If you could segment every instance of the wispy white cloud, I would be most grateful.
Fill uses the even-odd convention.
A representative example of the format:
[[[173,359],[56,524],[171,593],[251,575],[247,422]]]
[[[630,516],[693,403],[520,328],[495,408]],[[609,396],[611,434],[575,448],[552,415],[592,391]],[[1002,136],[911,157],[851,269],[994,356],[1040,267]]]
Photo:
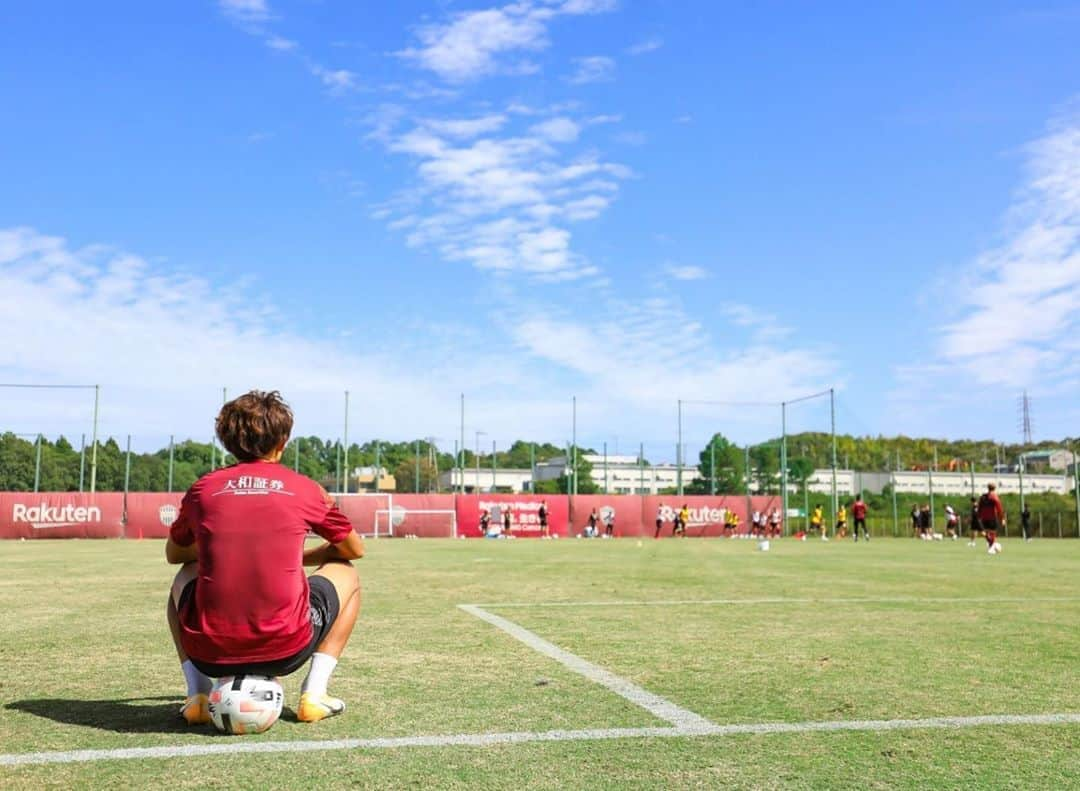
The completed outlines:
[[[616,66],[614,59],[606,56],[589,56],[573,59],[577,70],[567,78],[568,82],[576,85],[609,81],[614,78]]]
[[[658,38],[650,38],[637,43],[627,48],[626,52],[631,55],[642,55],[660,49],[663,45],[663,41]]]
[[[169,270],[131,253],[100,244],[77,248],[64,239],[23,227],[0,229],[0,312],[4,317],[5,344],[0,345],[0,380],[31,383],[101,383],[103,433],[135,434],[137,444],[153,447],[171,433],[209,440],[223,385],[233,394],[255,387],[281,389],[297,409],[298,432],[340,437],[339,411],[343,390],[351,389],[355,404],[362,402],[366,421],[383,435],[410,437],[429,433],[455,436],[457,392],[499,392],[521,386],[525,400],[526,371],[516,361],[484,352],[490,339],[460,328],[420,326],[415,318],[403,318],[403,342],[383,344],[379,352],[363,353],[330,332],[324,337],[290,330],[279,309],[247,281],[216,285],[199,277]],[[88,429],[89,409],[77,409],[86,399],[37,395],[29,398],[11,390],[3,396],[7,430],[66,432],[70,437]],[[510,401],[491,410],[486,429],[513,432]],[[408,338],[424,339],[411,346]]]
[[[693,116],[690,114],[683,114],[678,116],[674,119],[675,123],[683,124],[687,124],[693,122]]]
[[[707,271],[702,267],[694,265],[681,265],[670,263],[664,267],[664,271],[667,277],[677,280],[686,281],[700,280],[706,278],[708,275]]]
[[[407,156],[414,165],[417,185],[376,208],[373,216],[405,234],[408,245],[433,250],[448,261],[464,261],[484,270],[518,272],[551,282],[597,275],[597,268],[574,250],[568,225],[596,218],[611,205],[621,181],[632,175],[626,167],[586,154],[575,155],[564,149],[578,140],[584,128],[580,122],[564,115],[550,116],[521,129],[523,115],[512,125],[504,113],[468,119],[428,119],[404,124],[401,108],[386,108],[372,118],[372,137],[391,152]]]
[[[225,15],[241,23],[257,23],[264,22],[271,17],[271,10],[266,0],[219,0],[219,7]]]
[[[329,69],[318,64],[310,64],[310,72],[318,78],[326,89],[332,94],[339,95],[353,90],[358,87],[357,74],[345,69]]]
[[[276,35],[272,35],[265,39],[267,47],[276,51],[286,52],[291,51],[297,48],[297,42]]]
[[[402,57],[450,82],[464,82],[496,73],[532,73],[538,68],[522,54],[539,52],[549,47],[548,26],[557,17],[602,13],[614,9],[615,3],[608,0],[520,0],[499,7],[454,13],[445,21],[420,26],[415,32],[420,44],[397,53]]]
[[[648,137],[644,132],[630,130],[626,130],[618,133],[613,136],[615,142],[631,146],[640,146],[645,145],[648,141]]]
[[[528,316],[514,326],[514,336],[520,348],[578,375],[607,400],[612,382],[617,382],[619,395],[631,408],[669,410],[676,398],[722,400],[719,396],[752,381],[754,393],[767,393],[769,401],[807,392],[807,388],[829,387],[839,372],[830,354],[807,345],[780,344],[761,336],[746,344],[732,344],[726,349],[718,345],[698,318],[687,314],[680,302],[667,298],[652,298],[636,301],[608,298],[594,318],[559,310],[548,310]],[[770,413],[762,418],[775,424],[776,416]]]
[[[1050,387],[1075,378],[1080,369],[1080,275],[1080,115],[1073,114],[1053,122],[1047,134],[1026,147],[1028,179],[1010,212],[1001,244],[981,255],[962,277],[955,313],[959,318],[941,327],[937,350],[941,361],[965,371],[969,381],[1015,387],[1034,386]]]
[[[438,135],[460,139],[470,139],[478,136],[495,132],[504,126],[508,118],[502,114],[490,114],[484,116],[462,119],[428,119],[423,121],[423,125]]]
[[[542,138],[557,143],[564,143],[571,142],[577,139],[580,133],[580,127],[577,123],[566,117],[555,117],[542,122],[531,127],[530,131]]]

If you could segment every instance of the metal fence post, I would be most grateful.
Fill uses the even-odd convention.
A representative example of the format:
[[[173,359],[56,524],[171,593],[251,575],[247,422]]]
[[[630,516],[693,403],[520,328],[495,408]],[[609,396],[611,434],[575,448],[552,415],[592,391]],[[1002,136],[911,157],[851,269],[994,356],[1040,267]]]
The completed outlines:
[[[36,494],[39,490],[40,484],[41,460],[42,456],[42,435],[39,433],[36,438],[35,442],[36,446],[35,453],[36,459],[35,464],[34,491]]]

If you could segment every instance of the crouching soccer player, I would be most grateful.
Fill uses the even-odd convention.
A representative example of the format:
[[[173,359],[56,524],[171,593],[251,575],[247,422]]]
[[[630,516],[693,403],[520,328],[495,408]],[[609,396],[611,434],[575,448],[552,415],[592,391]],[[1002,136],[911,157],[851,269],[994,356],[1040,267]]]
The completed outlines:
[[[188,489],[166,545],[167,562],[184,565],[175,577],[168,603],[168,621],[187,684],[187,698],[180,713],[189,724],[209,723],[208,694],[214,677],[244,675],[287,676],[311,661],[296,712],[299,721],[312,722],[344,712],[345,702],[327,695],[328,681],[350,636],[360,608],[360,584],[351,561],[363,557],[363,542],[321,486],[279,463],[293,426],[292,412],[277,392],[253,391],[222,406],[215,429],[225,448],[237,458],[237,464],[207,473]],[[328,542],[305,550],[309,528]],[[317,566],[309,578],[302,566]]]

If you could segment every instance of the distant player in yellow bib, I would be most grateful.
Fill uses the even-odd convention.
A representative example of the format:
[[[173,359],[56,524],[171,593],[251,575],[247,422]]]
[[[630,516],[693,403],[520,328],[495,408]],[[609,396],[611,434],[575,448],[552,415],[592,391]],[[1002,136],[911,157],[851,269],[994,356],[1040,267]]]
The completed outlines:
[[[814,508],[811,514],[810,521],[811,530],[815,530],[820,532],[821,540],[828,541],[824,525],[823,505],[817,504]]]
[[[839,507],[836,518],[836,537],[841,539],[846,537],[847,533],[847,510],[845,505],[841,504]]]

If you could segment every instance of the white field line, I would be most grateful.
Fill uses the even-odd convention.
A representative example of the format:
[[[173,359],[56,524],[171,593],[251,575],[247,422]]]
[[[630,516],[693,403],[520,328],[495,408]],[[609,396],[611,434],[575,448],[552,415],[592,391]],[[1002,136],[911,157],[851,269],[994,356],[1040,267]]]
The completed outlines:
[[[969,597],[963,595],[954,597],[779,597],[684,600],[628,600],[503,602],[460,605],[481,608],[577,607],[614,606],[624,607],[645,606],[737,605],[802,604],[856,603],[865,604],[952,604],[1017,603],[1080,602],[1080,597]]]
[[[303,752],[360,749],[390,749],[416,747],[477,747],[534,742],[579,741],[630,738],[659,738],[844,731],[882,731],[924,729],[954,729],[991,726],[1030,726],[1080,724],[1080,713],[1028,715],[995,715],[915,719],[714,725],[705,730],[685,730],[678,728],[624,728],[420,736],[387,738],[260,742],[229,739],[213,744],[44,752],[16,754],[0,754],[0,766],[12,766],[142,759],[156,759],[245,754]]]
[[[605,687],[629,701],[645,709],[658,718],[670,723],[683,731],[699,731],[717,727],[710,721],[638,686],[543,639],[534,633],[509,620],[493,614],[475,605],[462,604],[458,608],[495,626],[534,650],[557,661],[573,671]]]

